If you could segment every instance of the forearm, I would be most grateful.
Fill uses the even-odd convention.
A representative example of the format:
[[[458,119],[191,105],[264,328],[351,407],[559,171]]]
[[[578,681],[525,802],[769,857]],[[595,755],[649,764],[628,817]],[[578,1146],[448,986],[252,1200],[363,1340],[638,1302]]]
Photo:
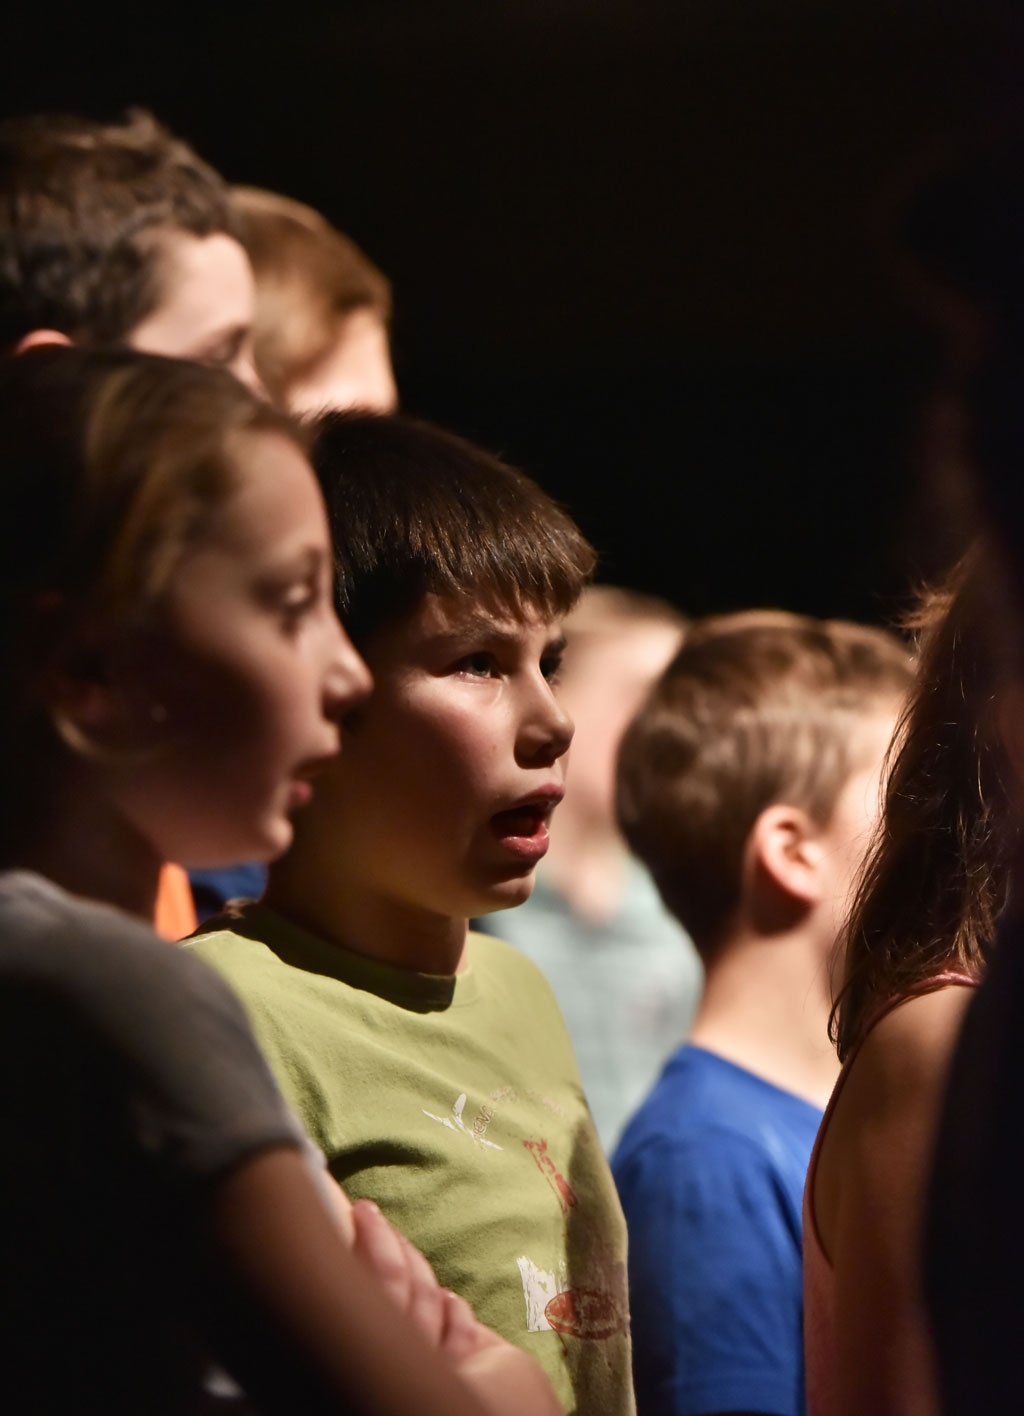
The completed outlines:
[[[206,1310],[213,1338],[255,1402],[268,1413],[303,1410],[304,1416],[346,1410],[384,1416],[486,1416],[559,1413],[546,1380],[528,1357],[503,1345],[453,1366],[390,1299],[381,1282],[345,1243],[297,1152],[279,1149],[257,1157],[226,1178],[214,1193],[211,1217],[213,1266]]]

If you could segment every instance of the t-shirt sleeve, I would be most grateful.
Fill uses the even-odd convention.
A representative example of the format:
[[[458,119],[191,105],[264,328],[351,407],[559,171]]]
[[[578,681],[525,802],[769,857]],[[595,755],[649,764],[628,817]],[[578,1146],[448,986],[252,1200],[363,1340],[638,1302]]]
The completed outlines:
[[[655,1142],[616,1158],[615,1173],[629,1228],[629,1281],[638,1412],[687,1416],[736,1411],[795,1416],[803,1411],[802,1278],[799,1226],[767,1152],[756,1143],[728,1132],[687,1143]]]
[[[9,1004],[16,995],[31,1021],[24,1029],[37,1055],[48,1037],[67,1054],[68,1070],[87,1061],[93,1088],[99,1076],[109,1085],[108,1103],[122,1107],[136,1147],[172,1184],[213,1178],[256,1151],[278,1144],[303,1146],[304,1134],[285,1104],[256,1043],[242,1006],[228,986],[205,964],[114,910],[84,906],[62,910],[52,907],[19,934],[27,942],[20,963],[8,953],[5,972]]]

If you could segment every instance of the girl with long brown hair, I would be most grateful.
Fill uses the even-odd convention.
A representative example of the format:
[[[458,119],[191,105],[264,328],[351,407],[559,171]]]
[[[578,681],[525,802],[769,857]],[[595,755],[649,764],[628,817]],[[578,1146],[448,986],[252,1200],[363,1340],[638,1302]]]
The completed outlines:
[[[920,1237],[929,1160],[944,1081],[972,985],[980,979],[1006,897],[1016,831],[1000,723],[1011,673],[990,633],[997,608],[986,549],[978,544],[958,565],[942,588],[924,596],[916,618],[920,655],[916,684],[894,740],[882,824],[864,870],[845,934],[843,979],[830,1024],[843,1068],[812,1154],[805,1195],[805,1322],[809,1416],[861,1413],[877,1416],[929,1416],[938,1410],[920,1281]]]

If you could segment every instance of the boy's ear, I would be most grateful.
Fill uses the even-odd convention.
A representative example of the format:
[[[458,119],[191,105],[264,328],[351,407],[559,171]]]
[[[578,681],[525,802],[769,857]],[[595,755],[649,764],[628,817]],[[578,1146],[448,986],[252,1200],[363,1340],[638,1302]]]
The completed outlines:
[[[753,889],[763,892],[766,887],[794,904],[808,908],[819,902],[823,889],[820,868],[824,850],[820,829],[805,810],[782,803],[765,807],[756,820],[748,841],[748,851]]]
[[[67,335],[59,331],[51,329],[36,329],[25,334],[16,344],[14,350],[14,354],[20,354],[33,347],[50,346],[72,346],[73,342]]]

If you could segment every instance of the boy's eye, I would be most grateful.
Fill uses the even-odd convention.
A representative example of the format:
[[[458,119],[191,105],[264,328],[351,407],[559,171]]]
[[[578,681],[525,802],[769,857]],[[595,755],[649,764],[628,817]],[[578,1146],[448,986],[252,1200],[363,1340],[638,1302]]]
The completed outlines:
[[[553,684],[557,682],[561,671],[563,658],[562,653],[544,656],[540,662],[541,672],[546,681]]]
[[[489,676],[494,671],[494,662],[492,654],[482,651],[464,656],[460,661],[457,667],[462,672],[481,677]]]

